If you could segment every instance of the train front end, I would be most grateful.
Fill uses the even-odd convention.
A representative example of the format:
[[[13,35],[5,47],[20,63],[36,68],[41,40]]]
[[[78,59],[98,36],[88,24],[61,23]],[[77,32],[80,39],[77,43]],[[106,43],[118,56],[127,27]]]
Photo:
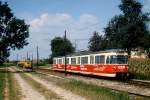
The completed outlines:
[[[110,62],[109,62],[113,67],[114,72],[116,73],[116,77],[119,78],[127,78],[128,76],[128,54],[125,52],[121,53],[116,53],[116,55],[111,55],[109,59],[110,59]]]

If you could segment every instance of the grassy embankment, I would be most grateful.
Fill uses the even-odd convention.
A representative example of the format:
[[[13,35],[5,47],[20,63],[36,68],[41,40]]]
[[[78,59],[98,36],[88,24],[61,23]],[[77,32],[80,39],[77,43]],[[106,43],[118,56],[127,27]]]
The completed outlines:
[[[21,73],[23,74],[20,74],[22,78],[26,80],[30,85],[40,93],[45,96],[47,100],[54,100],[52,99],[57,100],[61,99],[59,96],[52,91],[48,90],[46,87],[39,83],[34,80],[30,77],[25,74]]]
[[[107,88],[101,87],[91,84],[87,84],[83,82],[75,80],[71,80],[71,81],[64,84],[63,83],[63,87],[78,94],[79,95],[83,96],[90,99],[91,100],[130,100],[130,99],[127,93],[121,92],[117,92]]]
[[[134,78],[139,79],[141,79],[150,80],[150,59],[129,59],[129,70],[130,74],[134,76]]]
[[[68,79],[64,80],[51,77],[48,77],[44,75],[40,74],[34,74],[37,75],[42,78],[54,83],[55,84],[61,87],[74,93],[84,97],[88,99],[89,100],[130,100],[130,98],[128,94],[124,92],[119,92],[106,88],[98,86],[93,84],[89,84],[79,81],[73,79],[67,80]]]
[[[51,68],[53,66],[50,64],[47,64],[43,65],[39,65],[39,68]],[[34,66],[35,69],[37,66]]]
[[[0,71],[0,100],[3,100],[4,96],[5,83],[5,73],[1,73]]]

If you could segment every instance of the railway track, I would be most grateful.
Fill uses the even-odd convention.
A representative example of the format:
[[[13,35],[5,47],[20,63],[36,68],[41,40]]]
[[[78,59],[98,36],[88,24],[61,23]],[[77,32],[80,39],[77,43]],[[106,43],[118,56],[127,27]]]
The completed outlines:
[[[150,81],[139,80],[135,79],[131,79],[126,81],[127,83],[140,86],[150,88]]]
[[[117,81],[121,82],[135,85],[145,87],[150,88],[150,81],[142,80],[132,79],[122,80],[118,80],[114,78],[107,78],[103,77],[99,78],[98,76],[89,75],[91,76],[87,75],[73,73],[67,72],[71,74],[68,75],[76,75],[76,76],[80,75],[81,76],[85,76],[85,78],[92,78],[99,79],[108,80],[115,81],[119,82]],[[64,72],[54,71],[50,69],[46,69],[40,68],[37,70],[47,72],[51,72],[53,74],[57,73],[64,74],[66,74]]]
[[[105,79],[103,78],[101,79],[97,77],[95,77],[84,75],[73,74],[69,74],[69,78],[67,75],[67,79],[71,78],[83,81],[87,83],[90,83],[101,86],[112,89],[112,90],[120,92],[126,92],[130,94],[130,95],[139,96],[143,97],[150,98],[150,82],[148,81],[136,80],[134,79],[123,81],[112,79],[113,80],[109,79]],[[42,69],[40,68],[35,70],[38,73],[43,74],[48,76],[57,78],[66,79],[65,75],[64,73],[52,71],[51,69]],[[108,85],[109,84],[111,85]]]

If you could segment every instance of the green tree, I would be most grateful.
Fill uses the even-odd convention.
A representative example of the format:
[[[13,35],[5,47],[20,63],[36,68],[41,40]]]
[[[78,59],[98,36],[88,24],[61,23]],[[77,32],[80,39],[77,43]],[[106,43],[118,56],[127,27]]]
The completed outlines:
[[[136,0],[121,0],[121,5],[120,3],[119,7],[122,12],[123,13],[119,15],[112,18],[105,29],[105,35],[108,45],[107,45],[108,47],[106,48],[118,48],[127,49],[129,53],[131,49],[136,49],[134,48],[140,47],[146,49],[148,49],[150,46],[149,40],[150,40],[149,36],[150,36],[147,26],[147,24],[149,21],[149,14],[147,13],[143,13],[142,10],[143,5],[139,2]]]
[[[26,25],[24,21],[24,20],[19,19],[15,17],[11,11],[11,10],[7,3],[2,3],[0,0],[0,64],[1,64],[8,58],[10,54],[10,50],[15,50],[16,48],[19,49],[23,48],[24,46],[28,44],[27,40],[25,39],[29,37],[29,30],[28,32],[29,25]]]
[[[51,49],[52,53],[51,57],[64,56],[65,55],[65,51],[66,49],[66,54],[69,54],[74,52],[75,50],[75,48],[73,47],[71,42],[70,42],[67,38],[65,42],[65,38],[57,37],[56,37],[52,40],[51,41]]]
[[[89,47],[89,51],[99,51],[104,49],[104,43],[105,45],[102,35],[99,35],[99,33],[95,31],[93,34],[93,35],[90,39],[88,45],[89,43],[88,49]]]

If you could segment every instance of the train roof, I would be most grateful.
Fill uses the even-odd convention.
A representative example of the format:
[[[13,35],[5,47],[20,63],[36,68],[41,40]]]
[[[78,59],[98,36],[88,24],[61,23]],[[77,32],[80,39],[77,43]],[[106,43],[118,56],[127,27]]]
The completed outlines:
[[[83,51],[77,52],[70,54],[67,55],[67,57],[75,56],[88,55],[92,54],[105,53],[126,53],[126,51],[122,49],[112,49],[108,50],[100,51],[95,52],[89,51]],[[56,58],[60,58],[65,56],[60,56],[58,57],[53,57]]]

